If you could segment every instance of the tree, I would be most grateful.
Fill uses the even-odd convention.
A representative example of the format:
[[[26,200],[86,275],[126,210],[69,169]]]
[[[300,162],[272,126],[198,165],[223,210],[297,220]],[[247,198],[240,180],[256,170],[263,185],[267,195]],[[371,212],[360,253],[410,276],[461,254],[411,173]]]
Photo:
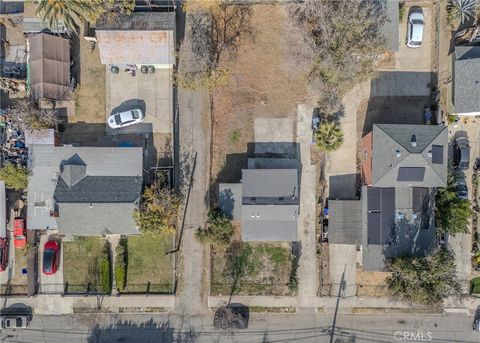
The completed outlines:
[[[178,83],[186,88],[194,88],[201,86],[212,89],[218,85],[227,83],[231,68],[229,64],[221,65],[222,60],[233,61],[241,41],[253,33],[250,22],[252,13],[251,6],[237,0],[191,0],[184,3],[183,8],[187,15],[187,22],[191,28],[191,46],[197,68],[193,71],[177,76]]]
[[[331,98],[339,97],[359,82],[370,78],[374,73],[381,56],[385,51],[384,35],[382,30],[387,18],[386,9],[382,1],[362,1],[340,0],[336,1],[322,0],[306,0],[294,2],[288,5],[289,16],[293,25],[304,38],[303,53],[310,61],[311,66],[309,75],[309,79],[321,95],[325,92],[328,96],[322,101],[328,102]]]
[[[206,229],[199,228],[196,233],[196,236],[199,241],[203,243],[208,243],[214,245],[222,246],[226,246],[229,244],[234,233],[234,227],[232,221],[225,215],[218,210],[211,210],[208,214],[207,225]]]
[[[106,21],[114,20],[118,15],[130,15],[135,7],[135,0],[85,0],[90,3],[94,10],[95,11],[88,11],[86,15],[89,22],[95,22],[101,18]]]
[[[20,166],[13,164],[7,164],[6,166],[0,169],[0,180],[3,180],[5,183],[7,188],[11,188],[15,190],[23,190],[27,188],[28,184],[28,173],[26,167]]]
[[[94,3],[88,0],[38,0],[37,3],[36,13],[41,15],[42,19],[48,22],[50,27],[58,27],[58,22],[62,19],[66,27],[76,33],[78,33],[79,29],[77,21],[86,22],[101,6],[95,7]]]
[[[403,257],[388,259],[387,265],[392,275],[386,279],[389,292],[396,298],[401,301],[409,302],[413,305],[426,308],[441,309],[443,304],[443,300],[450,295],[460,294],[461,290],[461,285],[457,278],[453,252],[444,248],[440,248],[427,257]]]
[[[233,241],[227,250],[227,254],[226,269],[227,275],[232,281],[232,285],[229,303],[241,279],[243,278],[254,270],[255,266],[251,258],[252,252],[252,248],[249,244],[238,241]]]
[[[327,122],[325,123],[320,123],[319,127],[315,133],[314,133],[317,145],[322,151],[329,152],[337,150],[343,142],[343,134],[341,130],[335,122]]]
[[[178,210],[181,202],[179,197],[173,192],[166,188],[161,188],[156,185],[152,185],[144,190],[142,197],[142,202],[139,209],[134,212],[134,218],[141,232],[145,234],[151,234],[156,236],[175,233],[178,219]]]
[[[55,111],[50,109],[40,109],[35,101],[25,98],[16,100],[9,112],[11,122],[15,126],[20,127],[24,130],[32,130],[49,128],[53,128],[61,122]]]
[[[462,23],[475,17],[475,14],[478,8],[477,0],[449,0],[447,7],[448,15],[448,22],[456,21],[460,21]]]
[[[437,226],[439,231],[442,232],[447,233],[454,236],[459,233],[469,233],[470,218],[473,216],[473,211],[471,207],[471,202],[468,200],[459,198],[457,192],[455,182],[453,177],[449,175],[447,187],[442,188],[438,188],[435,203],[435,213],[438,224]]]

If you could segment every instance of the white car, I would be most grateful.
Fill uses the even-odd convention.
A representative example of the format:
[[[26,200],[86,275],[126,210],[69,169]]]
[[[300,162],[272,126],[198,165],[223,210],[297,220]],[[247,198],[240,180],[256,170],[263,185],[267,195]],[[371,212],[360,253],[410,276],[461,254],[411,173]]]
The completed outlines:
[[[108,124],[110,128],[115,129],[121,128],[137,124],[144,120],[144,112],[140,109],[133,109],[127,111],[116,113],[109,116],[108,120]]]
[[[12,329],[25,328],[29,325],[29,320],[27,316],[23,315],[18,315],[14,316],[7,316],[3,317],[1,323],[1,327],[4,329]]]
[[[422,43],[424,27],[424,18],[422,10],[420,7],[412,7],[408,18],[407,29],[407,46],[411,48],[419,48]]]

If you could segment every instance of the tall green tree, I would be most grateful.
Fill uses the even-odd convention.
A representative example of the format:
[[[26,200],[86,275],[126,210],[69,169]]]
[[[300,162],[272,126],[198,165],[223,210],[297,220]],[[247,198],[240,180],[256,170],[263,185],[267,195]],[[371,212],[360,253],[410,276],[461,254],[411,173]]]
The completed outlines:
[[[65,26],[69,29],[77,33],[79,30],[78,21],[84,22],[91,18],[92,14],[96,12],[96,8],[92,2],[83,0],[38,0],[37,3],[36,13],[40,15],[43,19],[49,23],[49,26],[53,28],[58,27],[58,22],[63,19]]]
[[[335,122],[327,122],[321,124],[315,133],[314,133],[317,145],[322,151],[329,152],[337,150],[343,142],[343,134],[341,130]]]
[[[473,211],[471,207],[471,202],[468,200],[459,198],[458,195],[454,179],[451,175],[448,180],[447,187],[437,189],[435,209],[438,230],[441,232],[447,233],[453,236],[459,233],[468,233],[469,231],[470,220],[473,214]]]
[[[199,241],[203,243],[208,243],[219,246],[225,246],[229,244],[233,235],[234,231],[234,227],[232,221],[224,214],[217,210],[211,210],[208,214],[207,225],[206,229],[200,228],[196,231],[196,236]]]
[[[415,306],[433,309],[441,309],[443,305],[443,300],[450,295],[459,295],[461,291],[461,285],[457,278],[453,252],[444,248],[440,248],[427,257],[400,257],[387,260],[387,266],[392,274],[386,279],[388,289],[392,296],[399,300],[408,302]]]
[[[12,164],[8,164],[0,170],[0,180],[3,180],[5,183],[7,188],[18,190],[23,190],[27,188],[28,184],[28,173],[26,168],[24,167]]]

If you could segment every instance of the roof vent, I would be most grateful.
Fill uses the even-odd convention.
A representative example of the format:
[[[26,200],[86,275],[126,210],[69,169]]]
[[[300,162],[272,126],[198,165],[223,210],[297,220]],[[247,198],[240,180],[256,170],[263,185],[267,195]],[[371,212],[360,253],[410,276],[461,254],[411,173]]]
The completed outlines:
[[[431,158],[432,158],[432,150],[429,150],[427,154],[428,157]]]
[[[400,150],[396,150],[395,155],[397,158],[400,157],[401,157],[401,151]]]
[[[416,136],[414,135],[412,135],[411,140],[411,145],[412,147],[416,147],[417,145]]]

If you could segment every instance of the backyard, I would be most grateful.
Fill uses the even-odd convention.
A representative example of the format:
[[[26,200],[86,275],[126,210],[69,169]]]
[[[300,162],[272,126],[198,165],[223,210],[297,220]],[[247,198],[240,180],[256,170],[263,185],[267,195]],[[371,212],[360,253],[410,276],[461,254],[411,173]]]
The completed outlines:
[[[65,293],[110,293],[111,289],[111,279],[109,253],[109,243],[102,239],[97,237],[74,237],[73,241],[63,243],[63,253]]]
[[[165,254],[174,249],[173,242],[173,237],[168,235],[159,237],[147,236],[140,235],[138,236],[130,236],[127,241],[126,270],[126,282],[124,290],[117,282],[120,292],[131,293],[165,293],[169,294],[173,293],[174,279],[173,267],[174,259],[174,254]],[[118,273],[118,268],[115,272]]]
[[[296,293],[296,271],[292,271],[292,267],[295,263],[291,253],[291,248],[289,243],[271,243],[267,244],[251,243],[244,243],[242,249],[247,252],[245,274],[239,277],[234,288],[234,276],[232,276],[232,265],[238,265],[238,261],[233,261],[230,253],[231,247],[226,249],[221,248],[217,248],[212,249],[211,284],[211,295],[229,295],[233,291],[233,295],[291,295]]]

